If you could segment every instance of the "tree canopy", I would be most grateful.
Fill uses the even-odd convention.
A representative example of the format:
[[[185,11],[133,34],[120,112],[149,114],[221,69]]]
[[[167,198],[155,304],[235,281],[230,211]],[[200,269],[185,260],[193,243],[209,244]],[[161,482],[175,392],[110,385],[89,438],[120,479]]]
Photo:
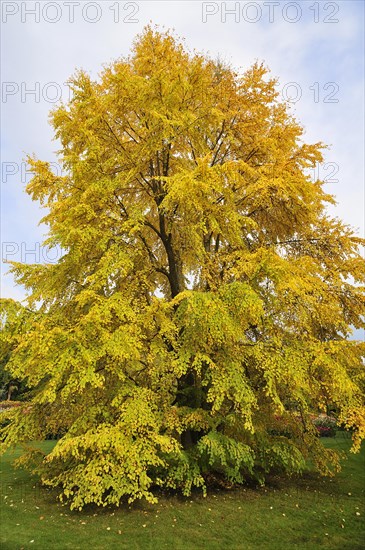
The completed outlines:
[[[147,27],[134,43],[131,54],[105,67],[96,82],[81,70],[71,80],[73,96],[67,104],[58,106],[51,115],[64,175],[54,175],[48,163],[29,157],[33,177],[26,191],[46,207],[47,246],[61,246],[66,252],[56,264],[38,265],[11,264],[18,282],[28,289],[26,324],[18,322],[21,313],[4,316],[3,330],[12,351],[6,368],[32,390],[31,401],[11,412],[11,422],[3,429],[4,447],[44,438],[49,432],[61,436],[47,457],[28,446],[20,462],[36,469],[45,484],[60,487],[61,495],[76,509],[92,502],[102,505],[141,498],[155,502],[154,487],[177,488],[187,495],[195,485],[205,491],[208,479],[216,477],[240,483],[250,476],[262,482],[270,471],[299,472],[309,458],[324,475],[338,469],[336,453],[324,448],[310,419],[312,411],[336,408],[341,422],[352,431],[356,451],[365,432],[363,369],[364,343],[348,340],[352,327],[364,327],[364,262],[359,251],[363,242],[348,225],[328,215],[326,207],[335,200],[323,190],[323,181],[312,181],[308,170],[322,160],[323,143],[308,144],[303,141],[303,129],[279,97],[277,84],[263,64],[256,63],[243,74],[203,54],[188,51],[183,41],[171,34]]]

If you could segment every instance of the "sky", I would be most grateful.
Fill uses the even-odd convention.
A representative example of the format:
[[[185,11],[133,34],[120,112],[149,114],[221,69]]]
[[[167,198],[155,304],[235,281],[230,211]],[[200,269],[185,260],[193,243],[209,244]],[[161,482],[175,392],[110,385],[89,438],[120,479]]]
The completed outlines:
[[[56,152],[59,146],[54,140],[48,117],[50,110],[69,97],[68,78],[81,67],[96,79],[104,64],[129,53],[133,39],[149,23],[174,30],[177,35],[185,38],[188,47],[225,60],[242,72],[257,60],[262,61],[270,68],[271,74],[279,79],[278,88],[283,98],[291,100],[293,113],[306,129],[304,139],[308,142],[322,141],[330,146],[323,164],[317,167],[314,176],[326,181],[325,190],[336,196],[338,206],[330,211],[355,228],[357,234],[364,236],[365,215],[364,194],[364,2],[360,0],[339,0],[335,2],[307,0],[293,1],[268,0],[233,2],[169,1],[73,1],[1,1],[1,136],[1,237],[2,259],[29,262],[55,261],[62,251],[50,253],[40,245],[46,236],[46,226],[37,224],[45,212],[23,190],[30,178],[23,160],[28,153],[55,164],[54,169],[59,171]],[[6,273],[8,266],[2,263],[1,296],[20,300],[25,296],[24,289],[15,286],[12,276]]]

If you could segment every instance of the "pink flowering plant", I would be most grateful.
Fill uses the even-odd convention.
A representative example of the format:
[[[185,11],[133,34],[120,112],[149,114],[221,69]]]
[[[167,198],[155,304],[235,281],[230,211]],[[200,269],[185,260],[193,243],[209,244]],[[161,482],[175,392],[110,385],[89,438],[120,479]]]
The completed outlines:
[[[333,437],[336,435],[337,427],[337,422],[335,418],[324,414],[319,415],[312,418],[313,423],[316,428],[320,437]]]

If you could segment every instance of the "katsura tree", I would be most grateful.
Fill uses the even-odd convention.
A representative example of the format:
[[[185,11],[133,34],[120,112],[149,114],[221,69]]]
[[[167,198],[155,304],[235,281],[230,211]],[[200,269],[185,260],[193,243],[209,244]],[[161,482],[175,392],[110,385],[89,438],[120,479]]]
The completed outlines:
[[[47,162],[28,158],[34,175],[26,191],[47,209],[43,221],[49,228],[46,246],[60,246],[65,252],[57,264],[39,265],[11,264],[17,281],[28,289],[27,307],[32,310],[25,332],[9,320],[3,329],[16,343],[6,368],[33,389],[33,398],[15,412],[3,433],[4,447],[41,439],[51,432],[63,434],[46,457],[28,446],[20,462],[35,469],[45,484],[57,487],[74,509],[89,503],[117,504],[125,498],[155,500],[154,487],[181,489],[186,496],[194,486],[205,489],[210,478],[240,483],[251,477],[263,482],[269,472],[301,472],[308,459],[323,474],[333,473],[339,466],[335,453],[322,446],[310,415],[329,406],[337,408],[340,422],[353,432],[354,450],[358,449],[365,430],[362,387],[363,342],[349,340],[351,327],[364,328],[364,263],[360,254],[362,242],[346,224],[328,215],[326,207],[335,200],[323,190],[323,181],[312,181],[309,170],[322,161],[323,144],[305,144],[302,129],[278,95],[277,83],[258,62],[242,75],[223,63],[187,49],[182,41],[170,33],[148,28],[135,40],[130,56],[106,66],[96,82],[81,70],[71,80],[73,99],[52,111],[51,120],[61,147],[59,153],[64,175],[55,175]]]

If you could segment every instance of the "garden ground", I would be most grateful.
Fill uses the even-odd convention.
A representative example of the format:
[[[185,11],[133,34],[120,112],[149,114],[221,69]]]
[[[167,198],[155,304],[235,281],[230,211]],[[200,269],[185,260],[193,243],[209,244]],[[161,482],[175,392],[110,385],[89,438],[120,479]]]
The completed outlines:
[[[5,550],[56,550],[77,549],[98,550],[121,549],[218,550],[304,549],[359,550],[364,548],[365,534],[365,446],[359,455],[348,454],[341,473],[335,479],[321,478],[309,472],[299,479],[273,478],[267,486],[262,488],[243,488],[211,492],[204,498],[198,493],[192,497],[162,496],[156,506],[142,503],[113,509],[90,508],[81,512],[71,512],[67,507],[56,501],[54,492],[43,489],[26,471],[12,469],[11,462],[20,451],[7,452],[1,459],[1,528],[0,549]],[[350,448],[350,439],[340,431],[336,438],[326,439],[326,445],[346,451]],[[54,442],[44,442],[41,447],[49,450]]]

